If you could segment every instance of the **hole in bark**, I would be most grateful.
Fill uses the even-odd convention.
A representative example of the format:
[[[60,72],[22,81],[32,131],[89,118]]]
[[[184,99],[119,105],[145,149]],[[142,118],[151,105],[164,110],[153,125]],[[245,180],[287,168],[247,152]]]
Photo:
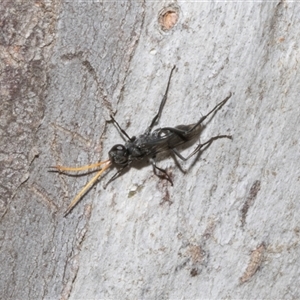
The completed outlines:
[[[172,29],[176,24],[178,20],[179,16],[179,9],[176,7],[167,7],[160,11],[158,20],[161,30],[166,31],[168,31]]]

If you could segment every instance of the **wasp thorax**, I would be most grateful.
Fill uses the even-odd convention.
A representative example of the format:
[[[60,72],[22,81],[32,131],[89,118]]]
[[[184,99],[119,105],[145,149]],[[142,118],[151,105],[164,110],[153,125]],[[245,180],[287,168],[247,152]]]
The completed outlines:
[[[124,145],[118,144],[114,146],[113,146],[109,152],[109,156],[112,162],[118,165],[122,165],[123,166],[127,164],[128,162],[128,151]]]

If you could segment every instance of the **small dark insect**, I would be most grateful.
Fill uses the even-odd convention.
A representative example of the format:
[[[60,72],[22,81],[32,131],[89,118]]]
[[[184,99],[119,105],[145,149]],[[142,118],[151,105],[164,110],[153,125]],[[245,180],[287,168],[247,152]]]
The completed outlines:
[[[82,197],[94,184],[104,171],[113,165],[118,167],[119,169],[106,184],[105,187],[112,181],[118,177],[126,167],[129,167],[132,162],[137,160],[141,160],[147,157],[150,158],[153,168],[154,173],[158,176],[157,171],[163,173],[166,179],[173,185],[172,180],[165,170],[156,166],[155,160],[156,154],[166,151],[171,151],[181,159],[185,161],[198,152],[205,146],[209,146],[214,140],[221,138],[233,138],[229,135],[220,135],[210,138],[207,142],[198,145],[194,151],[186,158],[181,155],[176,148],[200,135],[203,128],[202,122],[210,115],[215,112],[223,106],[231,96],[231,94],[213,108],[208,114],[204,116],[196,123],[188,125],[179,125],[175,127],[164,127],[152,131],[153,127],[158,121],[160,117],[166,101],[171,79],[175,66],[171,70],[169,77],[166,90],[160,105],[158,112],[154,117],[150,125],[142,135],[131,137],[123,130],[113,116],[110,117],[114,123],[127,140],[126,145],[118,144],[113,146],[109,152],[109,159],[93,164],[80,167],[53,166],[57,171],[62,172],[84,171],[102,166],[98,172],[77,195],[72,201],[65,212],[65,216],[69,213]]]

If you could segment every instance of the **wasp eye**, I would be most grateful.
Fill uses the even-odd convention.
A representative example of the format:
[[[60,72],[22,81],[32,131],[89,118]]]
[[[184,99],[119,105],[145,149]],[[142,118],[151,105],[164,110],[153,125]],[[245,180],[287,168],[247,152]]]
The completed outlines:
[[[118,165],[124,166],[125,165],[128,163],[128,153],[127,148],[123,145],[120,144],[113,146],[109,152],[109,156],[112,162]]]

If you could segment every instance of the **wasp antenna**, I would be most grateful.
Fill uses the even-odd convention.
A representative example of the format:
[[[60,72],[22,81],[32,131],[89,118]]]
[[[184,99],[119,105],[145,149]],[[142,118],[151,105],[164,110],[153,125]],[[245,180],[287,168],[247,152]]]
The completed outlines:
[[[65,213],[64,212],[64,217],[67,216],[74,207],[79,201],[82,197],[95,183],[98,179],[103,173],[106,170],[110,167],[112,163],[111,160],[107,160],[105,161],[107,164],[91,179],[84,187],[76,196],[69,205]]]
[[[51,168],[55,168],[57,171],[62,172],[72,172],[83,171],[91,169],[96,168],[108,162],[109,160],[110,159],[103,161],[89,165],[82,166],[80,167],[75,167],[59,166],[61,165],[50,167]]]
[[[57,166],[50,166],[46,167],[51,170],[48,170],[52,172],[58,171]],[[54,169],[56,170],[53,170]]]

